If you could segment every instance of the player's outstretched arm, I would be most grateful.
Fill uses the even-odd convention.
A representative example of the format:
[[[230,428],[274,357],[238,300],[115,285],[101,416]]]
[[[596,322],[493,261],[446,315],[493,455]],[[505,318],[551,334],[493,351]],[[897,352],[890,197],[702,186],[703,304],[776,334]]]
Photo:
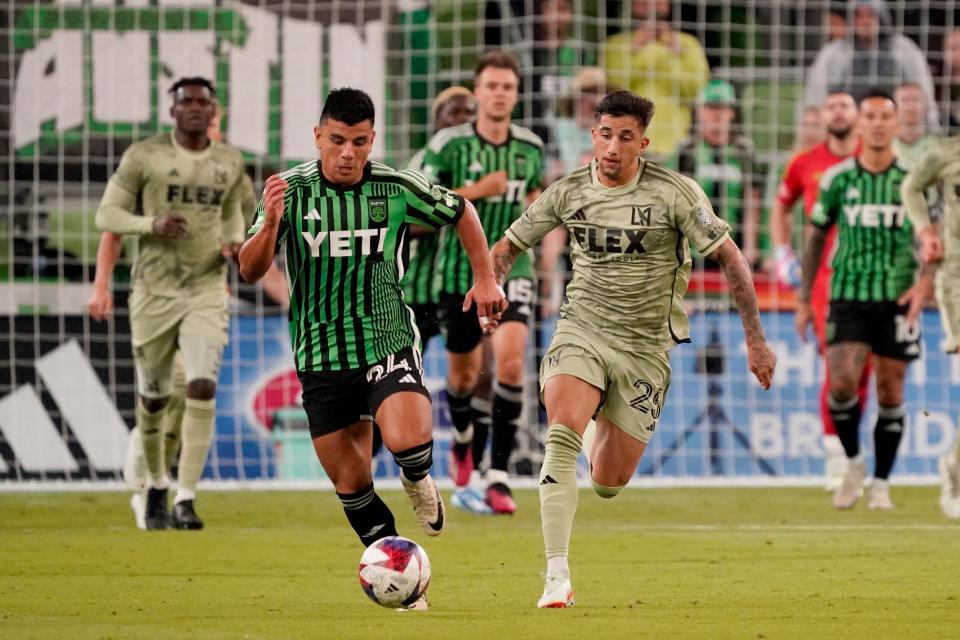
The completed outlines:
[[[920,242],[920,256],[922,261],[927,264],[941,262],[944,256],[944,248],[937,225],[932,223],[926,198],[927,189],[935,182],[935,173],[927,167],[931,162],[926,155],[920,162],[918,167],[909,173],[901,186],[901,196],[909,219]]]
[[[113,312],[113,298],[110,287],[114,270],[122,249],[122,236],[105,230],[101,235],[97,251],[95,275],[92,294],[88,302],[88,310],[91,317],[96,320],[101,321],[111,316]]]
[[[463,310],[467,311],[473,303],[477,303],[477,314],[482,318],[487,318],[487,328],[495,327],[497,320],[507,304],[503,289],[498,285],[487,249],[487,240],[480,222],[475,208],[469,200],[465,200],[465,211],[456,224],[456,228],[461,242],[469,258],[474,276],[474,284],[465,297]]]
[[[264,276],[273,263],[279,230],[285,207],[285,192],[288,185],[279,175],[274,175],[266,180],[263,199],[263,211],[259,220],[255,224],[259,226],[255,234],[244,243],[239,252],[240,275],[248,282],[256,282]]]
[[[729,288],[737,304],[745,334],[748,353],[748,363],[751,370],[764,389],[769,389],[776,364],[776,356],[767,344],[759,315],[758,303],[749,266],[736,244],[729,238],[708,256],[720,264],[725,274]]]

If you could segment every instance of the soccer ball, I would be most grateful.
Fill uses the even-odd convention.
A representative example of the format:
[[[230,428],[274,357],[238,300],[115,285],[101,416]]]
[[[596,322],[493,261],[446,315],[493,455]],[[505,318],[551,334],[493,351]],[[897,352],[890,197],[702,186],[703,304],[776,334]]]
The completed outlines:
[[[418,544],[411,540],[400,536],[390,536],[375,541],[364,552],[361,558],[359,568],[359,578],[361,586],[368,597],[379,605],[390,608],[398,608],[412,604],[422,596],[428,587],[431,576],[431,565],[426,553]]]

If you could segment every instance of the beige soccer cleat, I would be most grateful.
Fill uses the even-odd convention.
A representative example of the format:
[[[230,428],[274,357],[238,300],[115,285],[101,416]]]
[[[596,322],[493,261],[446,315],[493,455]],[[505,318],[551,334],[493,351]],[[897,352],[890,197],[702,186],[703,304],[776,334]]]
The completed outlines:
[[[566,608],[574,606],[574,596],[570,576],[555,572],[548,572],[545,577],[545,585],[543,593],[537,604],[537,608]]]
[[[960,463],[952,453],[940,458],[939,466],[942,482],[940,501],[941,510],[948,519],[960,519]]]
[[[445,510],[442,497],[432,478],[429,474],[419,481],[414,482],[407,479],[401,471],[400,475],[402,486],[410,499],[414,509],[415,515],[423,530],[428,536],[438,536],[443,531],[445,523]]]
[[[845,510],[853,508],[863,493],[863,488],[865,476],[865,463],[862,458],[857,458],[849,461],[848,469],[843,478],[841,485],[835,492],[833,498],[833,505],[838,509]]]
[[[824,490],[828,492],[834,492],[841,486],[843,479],[848,467],[848,459],[838,437],[834,435],[828,435],[823,437],[825,482]]]
[[[869,495],[868,508],[872,510],[891,510],[895,508],[895,504],[891,501],[889,493],[889,485],[888,481],[875,478],[871,485]]]

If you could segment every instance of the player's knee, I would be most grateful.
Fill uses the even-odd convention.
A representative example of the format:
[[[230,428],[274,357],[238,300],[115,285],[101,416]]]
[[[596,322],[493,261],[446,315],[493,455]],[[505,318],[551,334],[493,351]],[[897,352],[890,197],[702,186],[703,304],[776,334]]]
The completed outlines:
[[[830,395],[839,402],[845,402],[858,395],[858,381],[851,376],[835,375],[831,374],[830,385]]]
[[[497,378],[499,382],[517,386],[521,385],[523,381],[524,363],[523,357],[510,357],[496,363]]]
[[[877,399],[880,406],[898,406],[904,403],[903,384],[901,383],[887,381],[887,382],[877,380]]]
[[[169,399],[168,397],[147,397],[141,396],[140,401],[142,406],[145,411],[152,414],[163,410]]]
[[[612,498],[619,494],[626,485],[612,486],[604,485],[591,478],[591,484],[594,491],[599,497],[606,499]]]
[[[210,400],[214,399],[216,391],[216,382],[209,379],[196,379],[187,382],[186,394],[188,398],[200,400]]]
[[[479,376],[479,371],[471,367],[466,367],[457,369],[452,368],[448,370],[448,381],[450,388],[461,394],[471,392],[476,388]]]

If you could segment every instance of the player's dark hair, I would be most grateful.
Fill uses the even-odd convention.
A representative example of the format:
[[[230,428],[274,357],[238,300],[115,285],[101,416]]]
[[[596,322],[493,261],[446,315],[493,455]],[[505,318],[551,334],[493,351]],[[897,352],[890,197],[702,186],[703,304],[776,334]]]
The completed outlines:
[[[216,99],[216,90],[212,81],[206,78],[198,76],[192,77],[182,77],[173,83],[167,92],[175,98],[178,90],[186,86],[201,86],[206,88],[209,92],[211,98]]]
[[[375,110],[373,102],[369,95],[364,91],[348,87],[331,90],[324,103],[320,118],[320,125],[332,118],[349,126],[355,125],[365,120],[369,120],[372,126],[375,120]]]
[[[647,128],[654,114],[655,106],[651,100],[639,96],[627,90],[618,90],[607,94],[598,104],[595,111],[595,118],[598,122],[603,115],[608,115],[614,117],[632,116],[636,119],[643,129]]]
[[[863,91],[858,95],[857,100],[858,107],[863,105],[866,100],[878,98],[888,100],[896,106],[896,102],[891,92],[885,88],[881,87],[871,87]]]
[[[511,70],[519,81],[520,77],[519,66],[517,60],[511,55],[505,52],[499,51],[490,51],[481,56],[476,65],[474,77],[477,77],[488,67]]]

